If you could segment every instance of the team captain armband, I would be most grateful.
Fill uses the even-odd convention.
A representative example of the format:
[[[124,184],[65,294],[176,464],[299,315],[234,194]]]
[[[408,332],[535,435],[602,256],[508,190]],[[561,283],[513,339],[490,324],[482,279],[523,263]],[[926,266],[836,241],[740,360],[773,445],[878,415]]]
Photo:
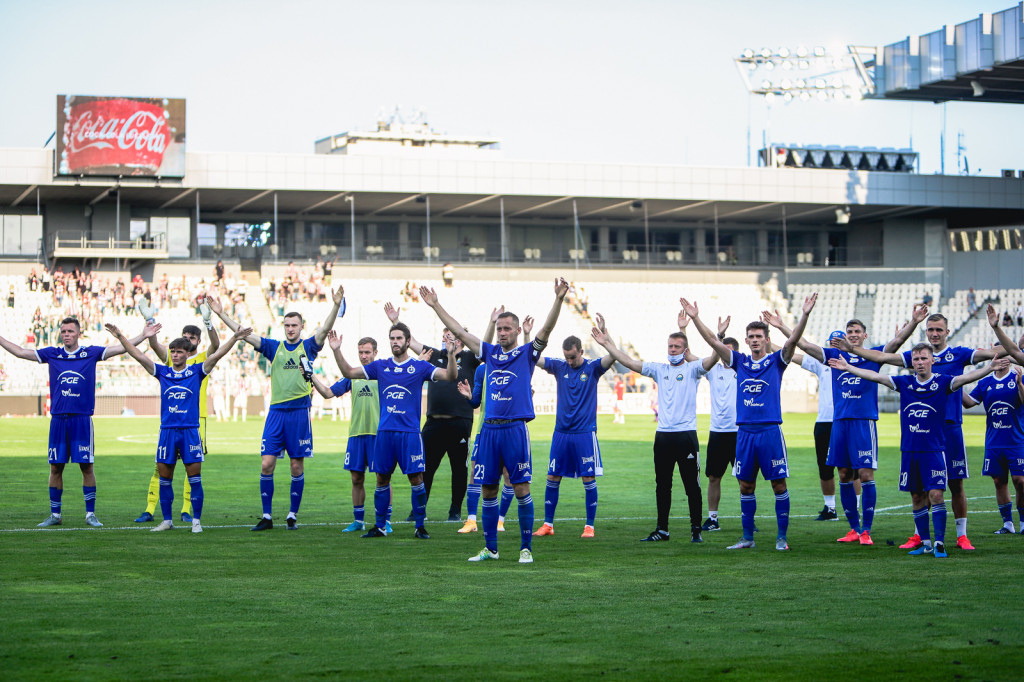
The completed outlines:
[[[532,346],[538,351],[542,351],[546,348],[548,344],[547,340],[540,340],[539,338],[535,338],[533,342],[532,341]]]

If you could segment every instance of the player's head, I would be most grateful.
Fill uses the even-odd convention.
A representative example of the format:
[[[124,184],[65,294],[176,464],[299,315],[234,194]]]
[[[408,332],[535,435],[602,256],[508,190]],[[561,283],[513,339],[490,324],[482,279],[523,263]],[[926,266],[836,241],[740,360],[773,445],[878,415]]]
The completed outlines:
[[[78,345],[78,341],[81,335],[81,327],[79,321],[76,317],[70,316],[65,318],[60,322],[59,333],[63,345],[68,349],[73,349]]]
[[[396,358],[400,357],[406,353],[410,344],[411,333],[407,325],[401,322],[397,322],[389,329],[389,341],[392,353]]]
[[[201,331],[196,325],[185,325],[182,330],[182,336],[192,344],[193,350],[197,349],[201,338]]]
[[[685,334],[681,332],[674,332],[669,335],[667,346],[669,356],[684,356],[688,349],[688,340]]]
[[[510,312],[504,312],[499,315],[496,321],[495,329],[499,345],[506,350],[514,348],[521,330],[519,317]]]
[[[911,350],[912,367],[919,377],[923,378],[930,375],[934,359],[932,346],[928,343],[917,343]]]
[[[173,340],[168,345],[168,354],[172,365],[176,368],[180,368],[184,366],[190,354],[194,351],[195,347],[191,340],[184,336]]]
[[[294,343],[299,340],[304,323],[303,319],[300,313],[294,311],[287,313],[284,317],[284,324],[285,336],[288,343]]]
[[[860,320],[855,318],[849,320],[846,324],[846,339],[854,346],[861,347],[867,338],[866,325]]]
[[[445,327],[442,332],[442,341],[446,348],[449,347],[455,347],[457,352],[461,350],[462,343],[451,330]],[[464,332],[469,330],[464,328]]]
[[[584,360],[581,340],[575,336],[569,336],[563,341],[562,348],[564,357],[567,363],[574,369],[582,365]]]
[[[926,337],[929,343],[935,348],[942,348],[945,344],[949,333],[947,317],[939,313],[934,313],[926,318]]]
[[[751,351],[755,353],[763,352],[767,352],[769,345],[769,328],[768,324],[762,321],[754,321],[747,325],[745,331],[746,335],[745,340]]]
[[[377,341],[371,337],[363,337],[358,342],[357,347],[359,360],[362,365],[367,365],[375,360],[377,355]]]
[[[739,346],[738,342],[735,338],[731,337],[727,337],[723,339],[722,338],[722,342],[732,350],[737,351],[739,350]]]

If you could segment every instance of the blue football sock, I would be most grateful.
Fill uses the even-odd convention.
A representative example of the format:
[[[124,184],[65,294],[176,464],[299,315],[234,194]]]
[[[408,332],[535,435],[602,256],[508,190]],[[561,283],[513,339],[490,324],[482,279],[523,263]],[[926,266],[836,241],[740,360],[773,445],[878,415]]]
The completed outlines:
[[[304,474],[301,474],[297,477],[291,477],[290,498],[290,514],[295,515],[298,513],[301,504],[304,487]]]
[[[94,486],[83,486],[83,492],[85,503],[86,514],[95,513],[96,487]]]
[[[172,479],[161,476],[159,482],[159,499],[162,516],[165,521],[171,520],[172,516],[172,510],[174,495],[172,484]]]
[[[467,487],[466,504],[467,502],[467,515],[469,519],[476,519],[481,495],[481,486],[478,484],[472,484]]]
[[[775,510],[777,518],[778,530],[778,538],[787,538],[788,527],[790,514],[790,499],[788,489],[785,492],[775,495]]]
[[[375,523],[376,527],[383,530],[390,515],[390,495],[391,497],[390,485],[386,486],[377,486],[374,491]]]
[[[263,513],[268,519],[271,515],[272,507],[272,502],[274,494],[274,480],[273,475],[260,475],[260,488]]]
[[[482,503],[482,521],[485,544],[488,550],[493,552],[497,552],[497,527],[499,507],[498,498],[483,498]]]
[[[947,518],[947,510],[945,502],[937,505],[933,505],[932,510],[932,521],[934,526],[935,542],[944,542]]]
[[[757,504],[755,495],[746,495],[740,494],[741,516],[741,520],[743,531],[743,538],[746,540],[753,540],[754,530],[754,518],[756,511]]]
[[[356,522],[363,523],[365,522],[365,507],[361,505],[362,506],[353,506],[354,519]]]
[[[1018,506],[1017,509],[1020,522],[1022,529],[1024,529],[1024,506]]]
[[[553,525],[556,509],[558,504],[560,483],[559,481],[552,481],[548,480],[545,491],[545,524]]]
[[[416,528],[423,528],[426,515],[425,507],[427,500],[425,485],[422,481],[420,484],[411,487],[412,509],[413,515],[415,519]]]
[[[510,507],[511,503],[515,496],[513,487],[509,486],[502,486],[499,515],[501,518],[505,518]]]
[[[913,511],[913,514],[915,526],[918,536],[921,538],[922,542],[926,540],[930,542],[930,532],[928,514],[928,506]]]
[[[877,492],[875,480],[862,482],[862,497],[861,504],[863,511],[863,516],[862,531],[870,531],[873,524],[873,519],[877,498]]]
[[[201,519],[202,510],[204,499],[204,493],[202,485],[201,474],[187,478],[191,487],[190,499],[192,506],[192,516],[196,521]]]
[[[51,514],[59,516],[61,514],[62,502],[62,488],[49,487],[49,494],[51,510]]]
[[[851,529],[859,533],[862,530],[860,522],[860,518],[857,506],[857,496],[854,488],[854,484],[851,480],[850,482],[840,482],[840,502]]]
[[[597,480],[588,483],[584,483],[586,512],[586,525],[590,526],[594,526],[598,501],[598,497]]]
[[[534,521],[534,506],[531,494],[527,494],[526,497],[518,498],[518,512],[521,535],[521,549],[531,549],[532,532],[532,528]]]
[[[1007,503],[998,505],[998,509],[1004,523],[1012,523],[1012,510],[1011,503]]]

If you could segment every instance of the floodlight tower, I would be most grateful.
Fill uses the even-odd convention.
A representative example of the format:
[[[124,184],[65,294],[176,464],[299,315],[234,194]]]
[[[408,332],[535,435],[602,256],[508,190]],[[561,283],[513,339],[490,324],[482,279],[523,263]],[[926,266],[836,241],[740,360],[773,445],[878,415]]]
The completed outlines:
[[[747,48],[733,61],[750,95],[762,96],[769,107],[779,99],[786,103],[796,100],[803,101],[817,100],[834,102],[855,101],[874,95],[875,87],[865,65],[864,55],[874,55],[871,49],[847,45],[847,54],[837,55],[820,46],[810,48],[801,45],[794,48],[782,47],[775,49],[765,47],[758,50]],[[751,154],[749,116],[748,112],[748,166]]]

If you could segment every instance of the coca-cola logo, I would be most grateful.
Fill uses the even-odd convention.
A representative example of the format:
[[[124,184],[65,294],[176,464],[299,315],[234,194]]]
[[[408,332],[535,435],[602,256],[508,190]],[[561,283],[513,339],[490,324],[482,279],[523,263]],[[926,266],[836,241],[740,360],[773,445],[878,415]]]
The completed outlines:
[[[182,175],[184,170],[184,144],[172,145],[184,142],[184,101],[114,97],[86,97],[68,96],[58,114],[63,120],[61,142],[58,146],[59,158],[58,170],[59,174]],[[170,155],[172,168],[165,168],[165,155],[173,145],[176,153]],[[176,122],[168,108],[180,111]],[[176,131],[175,122],[181,127],[181,132]]]

